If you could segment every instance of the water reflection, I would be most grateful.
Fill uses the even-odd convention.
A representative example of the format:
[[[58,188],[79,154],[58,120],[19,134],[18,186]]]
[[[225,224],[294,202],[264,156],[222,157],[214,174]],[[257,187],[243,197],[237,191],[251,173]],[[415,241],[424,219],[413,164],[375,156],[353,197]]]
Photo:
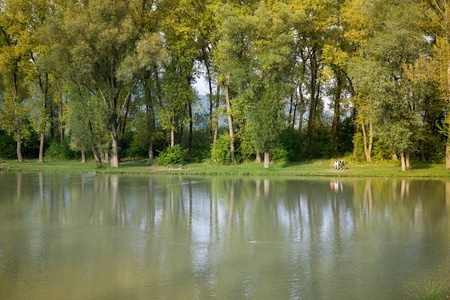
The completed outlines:
[[[382,179],[324,179],[316,180],[211,177],[207,178],[130,176],[82,174],[22,174],[0,173],[0,289],[2,297],[18,299],[35,298],[55,299],[80,298],[244,298],[272,299],[276,298],[329,299],[396,299],[405,297],[405,286],[420,280],[425,276],[444,279],[450,274],[450,182],[438,181]],[[256,240],[255,244],[248,244],[247,238]]]

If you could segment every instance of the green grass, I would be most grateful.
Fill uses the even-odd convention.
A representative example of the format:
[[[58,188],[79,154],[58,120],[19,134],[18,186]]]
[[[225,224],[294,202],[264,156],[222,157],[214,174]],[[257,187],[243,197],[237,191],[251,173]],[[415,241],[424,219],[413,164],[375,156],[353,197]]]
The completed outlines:
[[[425,300],[440,300],[449,299],[450,293],[450,287],[447,281],[442,281],[429,279],[425,279],[423,283],[415,285],[411,288],[409,293],[414,299]]]
[[[104,168],[97,169],[93,161],[84,164],[77,161],[47,161],[44,163],[40,163],[36,160],[28,160],[22,163],[18,163],[12,160],[0,161],[0,170],[19,172],[48,172],[71,173],[140,174],[172,174],[195,175],[247,175],[300,176],[319,176],[342,177],[389,177],[446,178],[450,177],[450,171],[446,170],[444,164],[437,164],[417,162],[412,164],[412,170],[401,172],[400,162],[348,163],[344,170],[335,170],[329,165],[332,160],[315,160],[299,163],[286,165],[280,164],[274,164],[268,169],[264,169],[262,165],[251,163],[225,166],[206,163],[194,163],[181,166],[165,167],[150,166],[145,160],[137,161],[126,160],[121,162],[120,168],[111,168],[106,163]]]

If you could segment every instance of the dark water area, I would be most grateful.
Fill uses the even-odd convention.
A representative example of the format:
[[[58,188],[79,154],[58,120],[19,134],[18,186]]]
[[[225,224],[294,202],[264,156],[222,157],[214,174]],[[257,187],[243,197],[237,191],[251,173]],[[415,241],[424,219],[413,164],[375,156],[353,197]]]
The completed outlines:
[[[426,280],[448,281],[450,277],[450,182],[438,180],[367,179],[314,179],[231,177],[134,176],[126,175],[0,173],[0,299],[319,299],[412,299]]]

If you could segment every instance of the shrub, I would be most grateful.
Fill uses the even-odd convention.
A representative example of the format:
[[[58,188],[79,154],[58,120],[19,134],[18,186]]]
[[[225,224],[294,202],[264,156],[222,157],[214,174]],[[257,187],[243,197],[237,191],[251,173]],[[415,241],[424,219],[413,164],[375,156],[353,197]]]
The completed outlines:
[[[65,160],[74,159],[76,155],[76,153],[70,149],[69,145],[66,141],[61,143],[57,141],[52,141],[50,145],[46,151],[45,152],[45,158],[57,160]]]
[[[174,145],[176,146],[166,148],[164,151],[159,152],[159,154],[156,158],[154,164],[155,162],[155,165],[163,166],[178,165],[183,164],[185,161],[186,154],[186,150],[182,149],[180,145]]]
[[[212,152],[213,162],[215,162],[223,165],[227,165],[231,164],[231,154],[229,146],[230,140],[230,136],[227,134],[223,134],[225,135],[222,135],[218,138],[216,143],[213,147]]]
[[[273,162],[282,163],[287,163],[292,161],[289,158],[289,153],[286,149],[281,147],[278,147],[274,149],[271,154],[272,155],[271,159]]]
[[[11,137],[0,132],[0,158],[5,159],[12,159],[17,157],[16,144],[16,142]]]
[[[359,132],[355,134],[353,138],[353,143],[356,148],[356,157],[353,158],[357,161],[364,161],[365,159],[364,147],[363,142],[363,136],[361,132]]]
[[[148,157],[148,147],[146,144],[145,147],[142,143],[135,139],[133,139],[130,143],[129,147],[124,152],[123,156],[130,158],[135,158]]]

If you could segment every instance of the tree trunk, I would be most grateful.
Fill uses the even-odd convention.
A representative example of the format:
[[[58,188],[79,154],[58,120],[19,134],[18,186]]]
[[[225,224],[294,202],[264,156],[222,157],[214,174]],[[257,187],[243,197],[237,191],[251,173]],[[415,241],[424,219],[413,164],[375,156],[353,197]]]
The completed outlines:
[[[172,126],[170,133],[171,143],[170,141],[170,146],[173,147],[175,146],[175,132],[173,127]]]
[[[86,163],[86,155],[85,150],[82,150],[81,153],[81,163]]]
[[[301,79],[298,86],[298,93],[300,100],[299,107],[298,112],[299,110],[299,116],[298,137],[298,143],[299,147],[301,147],[301,143],[303,126],[303,115],[305,111],[305,101],[303,93],[303,78],[305,77],[306,71],[306,65],[304,62],[302,69],[302,74]],[[305,58],[303,54],[303,51],[300,52],[302,60],[303,61],[305,61]]]
[[[362,121],[361,126],[361,127],[363,135],[363,140],[364,150],[366,158],[366,161],[371,161],[371,153],[373,146],[373,126],[371,120],[369,120],[369,135],[368,139],[369,139],[367,142],[367,136],[364,123]]]
[[[450,134],[447,139],[446,150],[446,169],[450,169]]]
[[[118,141],[117,128],[114,124],[111,132],[112,144],[111,163],[111,167],[116,168],[120,167],[119,166],[119,156]]]
[[[213,143],[216,144],[218,137],[218,131],[219,115],[220,97],[220,84],[217,84],[216,104],[216,105],[214,121],[214,134]]]
[[[394,151],[393,150],[392,158],[394,161],[398,161],[398,157],[396,152]]]
[[[17,159],[19,163],[22,163],[23,161],[23,159],[21,151],[21,141],[19,141],[21,140],[17,141]]]
[[[94,142],[92,144],[92,150],[96,164],[97,168],[101,168],[103,167],[98,149],[97,150],[96,143]],[[92,124],[89,120],[88,122],[88,126],[90,135],[93,141],[95,141],[95,137],[94,132],[92,126]]]
[[[44,150],[45,138],[45,134],[46,133],[42,132],[40,134],[40,139],[39,156],[39,162],[43,163],[44,161]]]
[[[269,168],[270,166],[270,160],[269,151],[266,151],[264,154],[264,168]]]
[[[295,112],[294,103],[294,98],[292,94],[291,94],[289,99],[289,107],[288,122],[288,126],[291,127],[295,119],[294,112]]]
[[[336,79],[337,77],[337,84],[334,102],[334,111],[332,124],[331,137],[331,144],[333,147],[334,156],[337,156],[338,152],[339,138],[340,113],[340,100],[341,96],[342,84],[341,76],[337,74]],[[338,72],[335,73],[338,74]]]
[[[189,118],[189,130],[188,147],[188,153],[190,157],[192,154],[193,135],[193,120],[192,105],[190,102],[188,106]]]
[[[103,167],[99,152],[98,151],[95,146],[92,146],[92,150],[94,157],[95,163],[96,161],[96,166],[97,168],[101,168]]]
[[[63,116],[64,104],[62,94],[60,97],[59,118],[58,116],[58,118],[60,122],[60,142],[62,143],[64,140],[64,125]]]
[[[450,169],[450,125],[448,126],[447,127],[447,134],[446,153],[446,169]],[[450,59],[447,64],[447,94],[449,95],[449,99],[447,99],[447,111],[448,111],[450,100]],[[447,30],[447,40],[446,38],[447,44],[447,50],[450,51],[450,48],[448,44],[450,39],[449,33]],[[448,18],[448,14],[447,5],[445,5],[445,11],[446,21],[448,21],[447,16]],[[450,57],[450,53],[446,53],[449,55],[446,57]],[[450,115],[447,115],[447,118],[450,118]]]
[[[230,147],[231,159],[232,163],[236,163],[235,155],[234,142],[234,134],[232,118],[231,109],[231,102],[230,104],[228,85],[224,83],[224,90],[226,103],[227,109],[228,125],[229,129],[230,141]]]
[[[400,157],[401,155],[401,165],[402,171],[406,171],[406,167],[405,154],[404,152],[401,152]]]
[[[261,155],[260,151],[256,151],[256,163],[260,164],[261,162]]]
[[[318,64],[315,51],[314,49],[310,58],[311,72],[310,84],[311,96],[310,107],[309,111],[308,124],[307,139],[305,152],[305,156],[309,159],[311,152],[311,147],[314,122],[316,114],[317,100],[316,94],[319,83],[317,82],[318,72]]]
[[[150,162],[150,164],[153,164],[154,162],[154,158],[153,143],[151,140],[149,143],[148,153]]]
[[[202,48],[202,51],[204,55],[205,59],[205,64],[207,72],[207,76],[209,92],[209,116],[210,136],[212,142],[213,140],[214,130],[213,103],[213,94],[212,81],[210,67],[208,62],[207,64],[206,54],[204,48]]]
[[[406,170],[410,170],[410,155],[408,151],[405,156],[405,166]]]

